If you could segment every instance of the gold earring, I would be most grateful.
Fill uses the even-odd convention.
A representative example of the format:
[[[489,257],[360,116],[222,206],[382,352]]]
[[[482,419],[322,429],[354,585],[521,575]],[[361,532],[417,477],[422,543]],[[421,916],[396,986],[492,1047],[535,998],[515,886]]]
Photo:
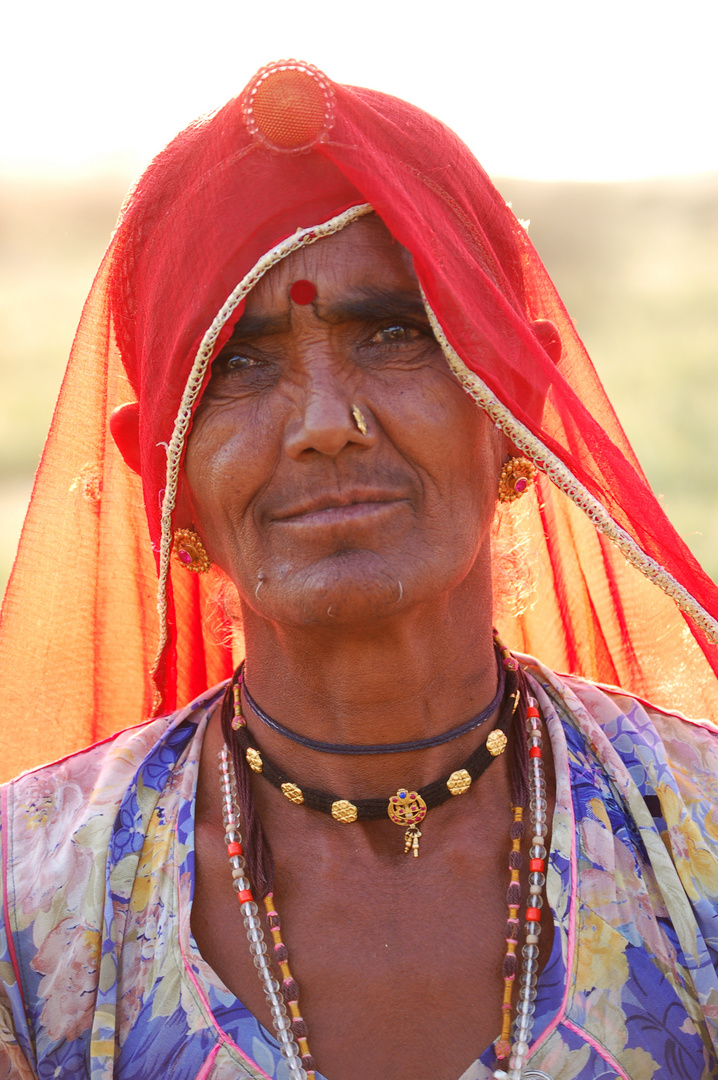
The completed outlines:
[[[192,528],[174,530],[173,547],[177,559],[184,568],[195,573],[204,573],[210,570],[212,563],[197,532]]]
[[[357,405],[352,405],[351,412],[358,429],[363,436],[367,435],[368,431],[366,421],[361,411]]]
[[[498,487],[498,497],[500,502],[509,503],[521,497],[528,489],[534,481],[538,471],[535,465],[527,459],[522,457],[512,457],[504,465],[501,470]]]

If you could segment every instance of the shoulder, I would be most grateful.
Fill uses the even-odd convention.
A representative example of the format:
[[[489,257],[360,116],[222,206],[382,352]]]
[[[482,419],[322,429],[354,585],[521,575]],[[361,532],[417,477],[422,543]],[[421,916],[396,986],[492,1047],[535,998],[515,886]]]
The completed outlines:
[[[585,679],[558,675],[532,660],[527,669],[556,710],[568,737],[572,785],[586,763],[603,771],[646,840],[650,831],[657,830],[673,861],[686,892],[696,904],[700,897],[706,904],[712,935],[718,935],[718,729],[709,721],[693,720],[654,706],[618,688],[599,685]]]
[[[636,780],[647,770],[654,773],[663,762],[683,788],[687,779],[691,778],[693,787],[718,796],[718,727],[708,720],[688,718],[677,711],[671,711],[652,704],[619,688],[596,683],[586,679],[573,676],[559,676],[543,669],[575,718],[579,727],[590,737],[598,729],[608,739],[617,755],[628,765]]]
[[[127,729],[80,752],[25,773],[0,788],[0,818],[2,833],[4,915],[12,920],[23,910],[25,919],[49,904],[54,890],[62,887],[73,874],[79,889],[94,861],[105,859],[111,842],[119,841],[125,832],[141,834],[160,794],[197,729],[197,725],[215,702],[219,691],[215,688],[177,713]]]
[[[87,799],[93,799],[93,793],[102,790],[102,805],[121,799],[123,792],[142,768],[144,763],[166,747],[170,751],[190,738],[204,715],[215,703],[223,688],[223,684],[207,691],[186,706],[169,715],[147,721],[116,733],[101,741],[56,761],[34,768],[0,786],[4,807],[10,802],[14,804],[38,791],[44,792],[45,796],[65,790],[71,790]]]
[[[691,719],[678,712],[659,707],[618,687],[601,684],[579,676],[557,674],[531,657],[520,657],[526,664],[526,670],[538,682],[555,704],[563,706],[562,712],[571,716],[577,727],[590,736],[599,730],[612,744],[620,755],[635,756],[637,747],[661,746],[666,755],[678,765],[689,759],[694,766],[700,760],[700,770],[713,774],[718,764],[718,727],[707,719]]]

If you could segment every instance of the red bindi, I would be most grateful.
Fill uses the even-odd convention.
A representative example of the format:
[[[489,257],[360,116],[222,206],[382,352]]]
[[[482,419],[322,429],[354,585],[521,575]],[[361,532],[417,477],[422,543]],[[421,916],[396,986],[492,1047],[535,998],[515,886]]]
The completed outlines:
[[[312,303],[316,296],[317,292],[315,285],[311,282],[307,280],[298,280],[292,284],[289,291],[291,299],[296,303],[302,305],[307,305]]]

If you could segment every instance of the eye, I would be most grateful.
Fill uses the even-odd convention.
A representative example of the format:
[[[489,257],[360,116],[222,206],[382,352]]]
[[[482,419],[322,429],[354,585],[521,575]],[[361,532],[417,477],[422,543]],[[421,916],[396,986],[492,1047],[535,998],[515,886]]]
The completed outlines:
[[[397,323],[383,328],[377,331],[372,339],[372,343],[383,344],[387,343],[389,344],[398,343],[415,340],[419,335],[419,331],[412,327]]]
[[[232,352],[222,356],[223,365],[226,371],[243,371],[257,366],[259,362],[255,359],[239,352]]]

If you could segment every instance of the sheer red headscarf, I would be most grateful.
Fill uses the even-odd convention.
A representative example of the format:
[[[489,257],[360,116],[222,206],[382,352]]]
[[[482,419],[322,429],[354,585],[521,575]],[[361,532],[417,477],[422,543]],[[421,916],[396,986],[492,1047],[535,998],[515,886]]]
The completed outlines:
[[[260,275],[296,246],[315,242],[371,208],[411,253],[438,339],[457,378],[542,475],[516,511],[538,577],[532,603],[523,614],[499,616],[499,629],[510,646],[533,653],[555,668],[619,685],[660,705],[718,719],[718,591],[676,534],[651,491],[575,329],[524,230],[464,144],[439,121],[406,103],[376,92],[334,84],[308,65],[290,62],[262,69],[239,98],[185,130],[154,160],[130,194],[85,306],[36,482],[3,610],[0,636],[6,715],[0,739],[4,775],[68,752],[146,717],[154,707],[170,710],[229,674],[242,648],[231,649],[205,580],[169,562],[174,498],[193,412],[216,354],[242,312],[243,298]],[[130,399],[139,403],[114,419],[117,436],[138,421],[141,479],[126,467],[109,433],[114,408]],[[543,318],[555,323],[562,341],[560,359],[546,352],[533,324]]]

